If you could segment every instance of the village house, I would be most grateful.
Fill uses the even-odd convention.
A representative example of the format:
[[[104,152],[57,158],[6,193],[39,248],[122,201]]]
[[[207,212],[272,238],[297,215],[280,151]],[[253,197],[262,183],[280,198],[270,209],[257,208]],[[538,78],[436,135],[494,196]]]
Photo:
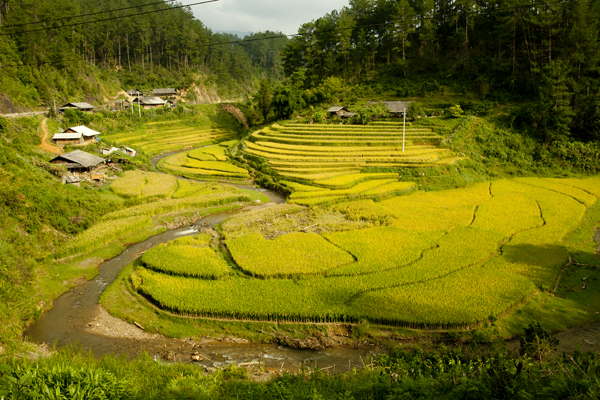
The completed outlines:
[[[327,111],[331,117],[336,116],[343,118],[350,118],[356,114],[357,113],[350,112],[345,108],[342,106],[332,106],[331,108],[327,110]]]
[[[163,98],[172,98],[176,97],[179,93],[176,89],[172,88],[157,88],[159,89],[154,89],[152,93],[153,96],[157,96]]]
[[[63,112],[67,109],[82,110],[80,111],[87,112],[93,112],[95,108],[94,106],[88,103],[82,102],[77,102],[75,103],[68,103],[63,106],[59,108],[59,112]]]
[[[149,109],[156,108],[162,106],[170,105],[172,103],[168,100],[164,100],[158,97],[138,97],[131,102],[135,105],[140,105],[144,109]]]
[[[67,144],[84,144],[88,143],[92,141],[97,141],[98,137],[101,133],[93,130],[84,126],[78,126],[69,128],[62,133],[57,133],[53,136],[52,140],[58,145],[63,146]]]
[[[60,155],[50,161],[49,163],[66,167],[71,172],[81,173],[92,172],[99,164],[104,164],[105,160],[103,158],[78,150],[74,150],[74,151]]]
[[[383,101],[382,103],[387,107],[390,112],[390,116],[397,117],[403,117],[404,110],[408,110],[412,101]],[[368,104],[377,104],[377,101],[369,101]]]

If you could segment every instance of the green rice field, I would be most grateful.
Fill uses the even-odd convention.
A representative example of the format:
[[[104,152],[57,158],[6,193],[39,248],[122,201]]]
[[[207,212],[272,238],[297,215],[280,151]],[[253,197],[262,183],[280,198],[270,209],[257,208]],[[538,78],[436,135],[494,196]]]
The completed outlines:
[[[165,310],[187,316],[264,321],[299,322],[357,322],[367,320],[377,324],[420,329],[468,329],[511,316],[540,294],[554,289],[570,258],[577,257],[588,244],[597,223],[594,219],[600,212],[600,177],[578,179],[521,178],[480,183],[466,188],[434,192],[419,192],[378,201],[368,198],[342,200],[332,205],[309,209],[290,203],[231,217],[220,226],[221,238],[236,264],[236,274],[212,265],[213,258],[199,251],[205,244],[182,243],[166,246],[156,253],[165,259],[164,250],[175,251],[185,261],[178,265],[163,259],[161,267],[147,260],[131,274],[131,288]],[[349,190],[385,179],[385,175],[355,183],[356,173],[344,178],[325,180],[332,188],[355,184],[348,189],[319,189],[295,182],[296,195],[306,199],[319,198],[329,191]],[[359,192],[377,190],[378,186],[361,188]],[[402,183],[388,177],[388,186]]]

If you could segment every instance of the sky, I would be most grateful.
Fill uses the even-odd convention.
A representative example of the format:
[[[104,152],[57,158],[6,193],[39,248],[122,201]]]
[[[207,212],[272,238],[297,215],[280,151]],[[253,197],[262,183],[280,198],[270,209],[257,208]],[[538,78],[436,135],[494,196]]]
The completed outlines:
[[[274,31],[280,31],[286,34],[296,34],[301,24],[314,20],[334,10],[338,10],[347,5],[349,0],[220,0],[218,2],[195,6],[191,7],[195,17],[201,21],[214,32],[223,31],[256,32],[269,30]],[[178,0],[184,5],[196,3],[202,0]]]

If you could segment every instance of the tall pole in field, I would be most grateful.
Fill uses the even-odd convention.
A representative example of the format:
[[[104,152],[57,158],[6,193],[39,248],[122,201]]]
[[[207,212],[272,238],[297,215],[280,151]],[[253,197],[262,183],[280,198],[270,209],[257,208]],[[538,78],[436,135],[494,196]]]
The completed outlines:
[[[403,139],[402,152],[404,152],[405,148],[405,132],[406,114],[406,108],[404,108],[403,117]]]
[[[140,102],[138,98],[139,111],[138,109],[139,113],[139,118],[141,118],[141,100]]]

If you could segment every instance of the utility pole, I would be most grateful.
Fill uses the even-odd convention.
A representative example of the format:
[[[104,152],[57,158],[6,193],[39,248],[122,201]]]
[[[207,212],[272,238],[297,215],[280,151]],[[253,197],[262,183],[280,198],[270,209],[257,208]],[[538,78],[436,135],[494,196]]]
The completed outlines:
[[[403,117],[403,135],[402,148],[402,152],[406,151],[405,150],[405,132],[406,114],[406,108],[404,108]]]
[[[139,118],[141,118],[141,100],[140,102],[138,97],[139,112]]]

